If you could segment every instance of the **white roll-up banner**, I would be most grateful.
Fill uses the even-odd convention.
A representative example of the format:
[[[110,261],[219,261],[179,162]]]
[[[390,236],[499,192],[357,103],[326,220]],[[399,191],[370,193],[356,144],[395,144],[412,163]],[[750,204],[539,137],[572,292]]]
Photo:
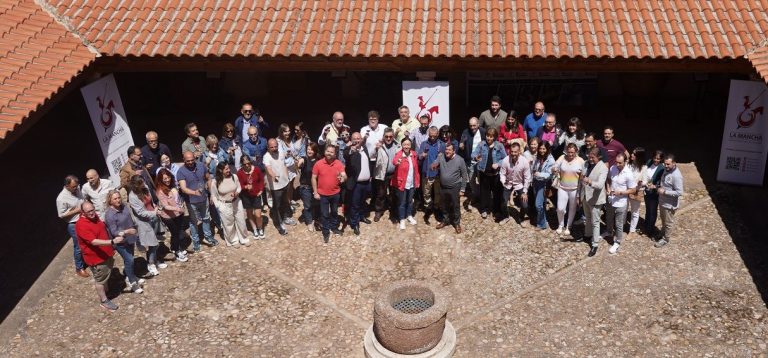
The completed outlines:
[[[766,140],[768,133],[768,87],[764,82],[733,80],[731,82],[717,177],[718,181],[741,184],[756,185],[762,185],[764,177],[766,159],[768,155],[768,144]]]
[[[423,115],[427,115],[430,119],[430,125],[438,127],[445,125],[449,125],[449,83],[446,81],[402,81],[403,93],[403,104],[409,107],[411,116],[418,119]]]
[[[96,135],[99,142],[113,183],[119,183],[119,172],[121,168],[128,160],[127,149],[134,144],[118,89],[113,75],[110,74],[80,89],[93,124]]]

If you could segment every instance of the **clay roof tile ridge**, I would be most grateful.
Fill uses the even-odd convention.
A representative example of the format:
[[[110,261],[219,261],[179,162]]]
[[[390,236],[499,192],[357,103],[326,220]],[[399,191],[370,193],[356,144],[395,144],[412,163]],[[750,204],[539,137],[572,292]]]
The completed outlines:
[[[57,23],[73,36],[79,40],[85,47],[97,57],[101,57],[100,51],[89,41],[72,25],[71,20],[67,17],[60,15],[57,8],[49,3],[45,0],[35,0],[35,3]]]

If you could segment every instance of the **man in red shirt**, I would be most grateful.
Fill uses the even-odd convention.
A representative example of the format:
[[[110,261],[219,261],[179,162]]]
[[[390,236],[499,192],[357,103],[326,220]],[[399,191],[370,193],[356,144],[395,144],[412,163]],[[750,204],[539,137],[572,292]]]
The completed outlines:
[[[90,267],[93,275],[95,287],[101,303],[101,306],[110,311],[116,310],[119,307],[106,297],[106,285],[110,275],[114,262],[112,257],[114,253],[114,245],[123,242],[124,238],[120,236],[110,239],[106,226],[99,218],[92,203],[87,200],[81,204],[81,215],[75,225],[75,230],[85,263]]]
[[[325,146],[324,156],[324,160],[319,161],[313,166],[311,179],[314,198],[320,201],[320,206],[322,221],[322,225],[323,239],[326,244],[329,240],[331,230],[338,235],[342,235],[342,231],[338,229],[337,211],[340,198],[340,186],[347,178],[344,165],[336,158],[338,147],[329,144]]]
[[[603,139],[597,143],[597,148],[603,148],[608,158],[603,158],[603,161],[606,162],[609,168],[615,165],[617,154],[623,153],[627,159],[629,158],[629,154],[623,144],[614,138],[614,131],[612,127],[606,126],[603,132]]]

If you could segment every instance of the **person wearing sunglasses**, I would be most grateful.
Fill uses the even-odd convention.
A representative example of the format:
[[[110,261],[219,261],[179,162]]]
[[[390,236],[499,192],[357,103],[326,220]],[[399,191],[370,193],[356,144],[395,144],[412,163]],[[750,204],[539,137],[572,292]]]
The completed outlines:
[[[254,109],[250,103],[244,103],[241,108],[240,115],[235,120],[234,125],[236,129],[235,133],[245,140],[248,134],[247,132],[249,127],[255,126],[259,129],[259,133],[263,133],[269,128],[269,124],[265,120],[258,109]]]

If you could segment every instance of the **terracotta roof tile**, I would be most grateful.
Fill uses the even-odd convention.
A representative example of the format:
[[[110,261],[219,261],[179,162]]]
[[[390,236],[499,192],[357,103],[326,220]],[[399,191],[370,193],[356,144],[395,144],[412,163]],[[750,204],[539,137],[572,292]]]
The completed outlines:
[[[757,42],[768,28],[765,0],[726,0],[721,2],[628,0],[552,1],[444,1],[324,0],[312,2],[275,0],[253,2],[241,0],[220,3],[186,0],[175,1],[165,7],[149,2],[107,2],[103,4],[76,3],[60,0],[56,6],[87,39],[107,55],[133,55],[272,56],[416,56],[587,57],[734,58],[742,56]],[[242,46],[242,39],[248,39],[248,45]]]
[[[32,113],[47,101],[61,88],[96,58],[96,54],[92,52],[78,39],[32,0],[0,0],[0,53],[0,82],[2,89],[0,93],[0,139],[2,139]]]
[[[747,57],[755,68],[757,72],[767,84],[768,82],[768,38],[765,38],[758,47],[754,48],[747,56]]]

